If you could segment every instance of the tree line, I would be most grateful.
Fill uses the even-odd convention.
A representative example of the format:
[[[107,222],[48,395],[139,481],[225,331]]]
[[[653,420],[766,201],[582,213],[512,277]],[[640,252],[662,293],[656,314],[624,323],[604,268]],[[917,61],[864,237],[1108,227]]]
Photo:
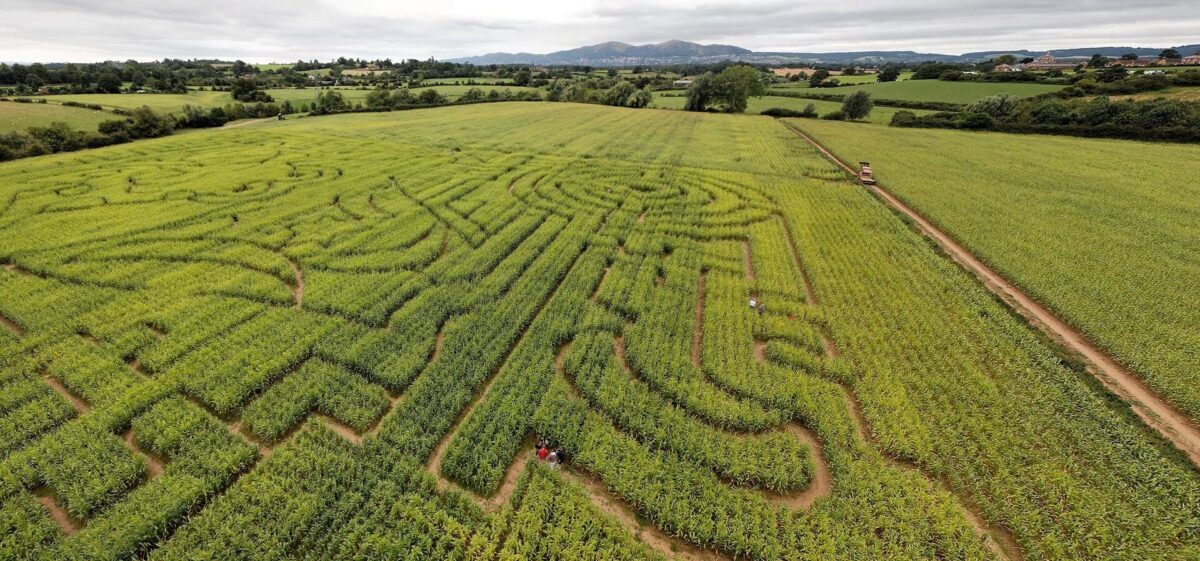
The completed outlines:
[[[902,127],[945,128],[973,130],[989,130],[1017,133],[1040,133],[1079,136],[1186,142],[1200,141],[1200,104],[1162,98],[1147,100],[1113,100],[1103,95],[1085,99],[1044,96],[1020,99],[1005,93],[981,99],[968,106],[965,111],[955,113],[941,112],[920,117],[909,111],[896,112],[890,125]]]

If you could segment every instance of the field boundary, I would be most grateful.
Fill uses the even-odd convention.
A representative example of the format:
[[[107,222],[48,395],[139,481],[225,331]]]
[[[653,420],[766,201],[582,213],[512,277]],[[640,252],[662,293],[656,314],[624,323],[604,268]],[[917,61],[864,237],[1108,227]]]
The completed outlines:
[[[896,212],[912,221],[920,232],[933,241],[953,260],[978,279],[985,288],[1000,298],[1008,307],[1027,319],[1029,323],[1069,351],[1086,361],[1088,372],[1108,390],[1130,406],[1133,411],[1146,425],[1159,433],[1188,458],[1195,468],[1200,469],[1200,428],[1187,417],[1099,347],[1088,340],[1083,334],[1043,306],[982,261],[962,245],[911,207],[880,185],[865,186]],[[785,126],[813,146],[827,158],[853,175],[854,170],[829,150],[804,132],[789,124]]]

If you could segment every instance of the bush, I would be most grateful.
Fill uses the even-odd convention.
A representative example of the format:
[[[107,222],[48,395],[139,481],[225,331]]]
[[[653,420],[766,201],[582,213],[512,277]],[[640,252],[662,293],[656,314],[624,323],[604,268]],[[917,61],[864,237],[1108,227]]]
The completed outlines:
[[[797,118],[805,117],[809,116],[800,111],[784,108],[773,107],[765,110],[760,113],[763,115],[778,118]]]
[[[846,97],[842,107],[841,113],[848,119],[853,120],[859,120],[868,116],[874,107],[869,93],[860,90],[853,93]]]
[[[203,128],[223,126],[229,120],[227,115],[223,109],[219,107],[215,107],[207,110],[201,107],[197,107],[186,104],[183,108],[183,115],[176,118],[176,124],[178,128]]]
[[[962,128],[976,130],[992,128],[995,124],[995,119],[990,115],[983,113],[972,112],[965,115],[961,122]]]
[[[911,111],[902,110],[895,113],[890,121],[890,125],[901,127],[910,126],[914,124],[917,118],[916,114]]]
[[[1006,117],[1012,114],[1016,109],[1019,99],[1009,94],[999,94],[980,99],[968,106],[967,111],[978,113],[983,113],[998,118]]]
[[[828,120],[845,120],[846,118],[842,111],[838,110],[829,113],[821,117],[821,119]]]
[[[235,81],[230,88],[231,96],[236,100],[246,102],[258,102],[269,103],[273,101],[273,98],[265,92],[260,90],[257,82],[251,79],[240,79]]]
[[[169,116],[156,113],[148,107],[144,106],[133,111],[128,118],[120,120],[111,120],[103,122],[99,125],[99,133],[111,136],[122,136],[129,139],[154,138],[170,134],[174,130],[175,121]]]

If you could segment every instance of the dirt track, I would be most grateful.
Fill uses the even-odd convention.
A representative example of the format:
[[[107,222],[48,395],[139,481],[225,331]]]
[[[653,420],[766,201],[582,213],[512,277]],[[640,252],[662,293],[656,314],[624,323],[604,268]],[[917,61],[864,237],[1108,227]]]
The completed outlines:
[[[228,123],[218,128],[221,130],[225,130],[238,128],[263,122],[277,120],[277,117],[266,117],[268,118],[254,119],[249,119],[241,120],[234,122]]]
[[[58,500],[48,488],[41,487],[34,490],[33,492],[38,502],[44,506],[49,512],[52,518],[63,531],[67,536],[75,534],[83,526],[83,522],[72,517],[61,507]]]
[[[754,282],[756,278],[756,276],[753,265],[750,244],[748,240],[743,240],[741,243],[742,248],[743,266],[747,281]]]
[[[56,392],[70,403],[77,413],[81,415],[88,412],[90,408],[89,404],[71,392],[58,380],[52,376],[48,375],[44,375],[43,380]]]
[[[302,270],[296,260],[291,258],[287,258],[289,264],[294,274],[294,283],[292,286],[294,295],[295,307],[301,310],[304,294],[304,280]]]
[[[24,337],[24,330],[17,324],[11,320],[4,316],[0,315],[0,325],[2,325],[18,337]]]
[[[701,272],[699,279],[696,297],[696,309],[695,313],[693,338],[691,348],[691,358],[693,365],[700,369],[701,365],[701,354],[703,334],[703,320],[705,304],[707,273]]]
[[[893,209],[914,222],[924,235],[935,241],[951,258],[977,277],[986,287],[1048,336],[1087,361],[1088,371],[1110,391],[1128,403],[1136,415],[1185,454],[1196,467],[1200,468],[1200,428],[1185,415],[1161,398],[1138,378],[1089,341],[1083,334],[1066,323],[973,255],[970,251],[880,185],[866,186]],[[853,174],[853,170],[829,151],[803,132],[788,125],[792,131],[815,147],[829,159]]]
[[[558,472],[566,479],[573,480],[584,488],[595,506],[603,512],[613,517],[639,540],[670,559],[689,561],[724,561],[732,558],[716,551],[698,547],[678,538],[673,537],[652,523],[642,524],[635,509],[607,490],[606,486],[595,476],[565,469]]]

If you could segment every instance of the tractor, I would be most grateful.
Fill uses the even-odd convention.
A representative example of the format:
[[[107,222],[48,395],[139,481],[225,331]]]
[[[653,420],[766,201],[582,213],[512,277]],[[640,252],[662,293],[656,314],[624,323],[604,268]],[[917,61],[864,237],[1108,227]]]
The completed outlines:
[[[861,182],[866,185],[875,185],[876,181],[873,175],[872,169],[869,162],[865,161],[860,161],[860,170],[858,173],[858,177]]]

